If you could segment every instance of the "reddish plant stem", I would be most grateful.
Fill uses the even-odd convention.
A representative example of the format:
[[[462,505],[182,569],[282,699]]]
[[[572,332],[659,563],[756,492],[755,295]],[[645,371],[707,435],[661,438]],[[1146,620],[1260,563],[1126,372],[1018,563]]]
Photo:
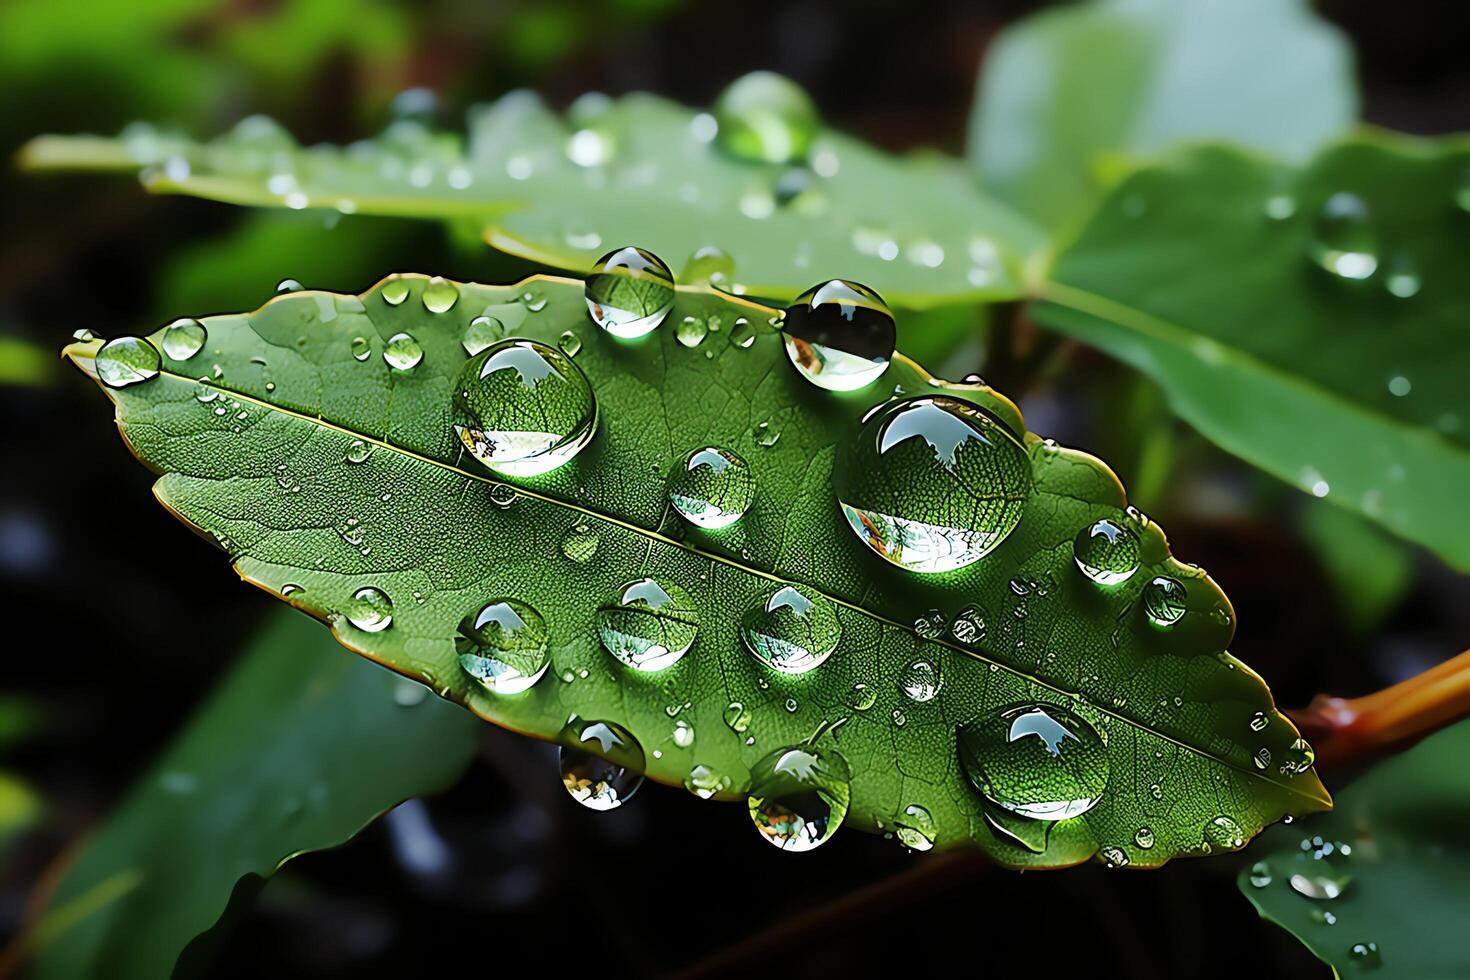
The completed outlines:
[[[1315,747],[1317,766],[1332,767],[1403,749],[1470,714],[1470,649],[1426,671],[1375,693],[1350,699],[1319,694],[1306,708],[1287,712]]]

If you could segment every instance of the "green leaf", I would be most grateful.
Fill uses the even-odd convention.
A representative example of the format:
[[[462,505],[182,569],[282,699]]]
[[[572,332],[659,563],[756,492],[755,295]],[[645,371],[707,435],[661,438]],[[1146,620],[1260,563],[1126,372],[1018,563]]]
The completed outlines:
[[[510,729],[558,740],[570,716],[618,724],[641,748],[650,778],[732,797],[756,788],[757,765],[773,751],[807,742],[825,759],[814,771],[851,773],[849,824],[875,832],[914,818],[942,848],[972,841],[1009,866],[1054,868],[1093,857],[1147,867],[1222,843],[1212,822],[1228,817],[1237,843],[1284,814],[1322,809],[1330,801],[1260,679],[1224,651],[1234,628],[1228,600],[1201,570],[1175,562],[1159,527],[1125,510],[1121,485],[1098,460],[1031,435],[1011,402],[986,387],[940,383],[901,355],[869,389],[841,395],[816,388],[790,366],[774,310],[705,289],[680,288],[666,324],[638,341],[620,341],[590,324],[581,281],[538,276],[507,287],[393,276],[361,297],[305,292],[276,297],[254,314],[208,318],[205,351],[181,362],[164,357],[157,377],[108,391],[131,449],[162,475],[155,493],[169,509],[226,548],[240,575],[330,624],[340,641]],[[832,493],[835,475],[861,508],[926,488],[922,440],[901,443],[912,463],[866,476],[860,461],[832,470],[867,408],[897,391],[950,393],[999,455],[967,485],[910,501],[934,522],[989,515],[994,534],[1020,520],[982,561],[943,574],[916,575],[873,553],[848,529]],[[1080,786],[1100,802],[1074,819],[1035,821],[983,801],[960,770],[954,730],[963,725],[983,751],[1000,710],[1042,704],[1106,763],[1063,774],[1048,757],[997,760],[995,780],[1033,792]],[[452,425],[451,397],[485,416],[499,404],[535,424],[544,416],[582,452],[544,475],[498,478],[466,453]],[[464,384],[466,331],[481,336],[493,316],[509,336],[578,352],[545,387],[468,391],[493,352],[479,353]],[[716,500],[738,508],[748,474],[755,490],[747,514],[719,531],[681,520],[668,484],[700,446],[718,447],[742,459]],[[476,647],[545,632],[550,666],[523,694],[493,694],[465,673],[457,656]],[[1142,567],[1123,584],[1103,589],[1084,576],[1071,556],[1075,536],[1102,517],[1128,528]],[[792,643],[823,663],[800,675],[774,672],[743,650],[740,625],[766,625],[744,643],[769,658],[794,656]],[[689,654],[659,672],[634,671],[602,650],[605,644],[631,659],[689,645]],[[627,585],[651,576],[667,588],[663,608],[625,596]],[[97,374],[97,343],[67,348],[82,369]],[[583,375],[596,397],[596,432],[578,427],[592,415],[574,379]],[[468,440],[490,444],[495,425],[463,417]],[[1142,596],[1157,575],[1178,580],[1175,593]],[[1041,752],[1041,737],[1014,748]]]
[[[1470,750],[1470,722],[1461,722],[1378,766],[1339,795],[1335,812],[1297,826],[1274,828],[1259,841],[1260,862],[1240,874],[1239,887],[1264,918],[1283,926],[1342,977],[1370,973],[1384,980],[1470,975],[1470,947],[1464,942],[1463,929],[1467,917],[1466,886],[1470,879],[1470,845],[1464,832],[1464,817],[1470,806],[1470,769],[1463,763]],[[1325,893],[1312,882],[1332,882],[1343,889],[1336,899],[1312,899],[1303,892]]]
[[[1185,139],[1218,138],[1295,158],[1305,157],[1353,123],[1357,110],[1350,45],[1340,31],[1318,18],[1300,0],[1185,0],[1098,0],[1040,12],[1004,30],[986,54],[969,135],[969,156],[984,185],[1028,215],[1051,228],[1079,218],[1104,187],[1099,170],[1108,155],[1146,155]]]
[[[1350,630],[1356,635],[1367,635],[1381,624],[1405,598],[1414,583],[1414,562],[1410,547],[1383,532],[1371,523],[1344,509],[1319,505],[1306,508],[1300,518],[1299,529],[1305,541],[1313,547],[1325,573],[1337,593],[1337,609]]]
[[[25,943],[37,977],[166,977],[184,946],[215,923],[242,878],[268,875],[297,854],[342,844],[383,811],[406,798],[440,789],[458,777],[473,751],[477,725],[471,716],[430,696],[398,703],[394,693],[410,683],[334,647],[308,619],[295,615],[275,617],[232,673],[121,807],[92,838],[58,886]]]
[[[1470,352],[1463,324],[1470,302],[1461,272],[1470,258],[1470,216],[1460,207],[1470,149],[1464,140],[1422,141],[1384,136],[1345,141],[1298,169],[1218,146],[1186,150],[1136,174],[1115,190],[1075,241],[1063,247],[1037,290],[1036,319],[1108,352],[1154,378],[1167,392],[1173,409],[1214,443],[1303,490],[1364,514],[1404,538],[1427,546],[1459,569],[1470,569],[1470,524],[1450,518],[1462,509],[1461,488],[1470,486],[1470,411],[1462,371]]]
[[[714,118],[643,93],[611,101],[590,96],[576,103],[565,121],[528,92],[516,92],[471,113],[467,140],[400,119],[376,139],[345,148],[297,146],[283,130],[255,116],[230,134],[205,144],[135,126],[122,138],[44,137],[31,142],[21,159],[35,169],[142,169],[148,188],[258,206],[338,208],[352,212],[476,221],[494,247],[560,268],[587,272],[602,253],[629,243],[652,249],[677,269],[700,249],[716,246],[735,260],[732,282],[754,295],[793,296],[815,283],[841,275],[868,283],[894,302],[913,307],[1018,296],[1018,264],[1041,243],[1034,228],[1005,207],[978,194],[961,165],[933,154],[897,160],[839,132],[819,131],[805,167],[755,162],[725,153],[713,137]]]

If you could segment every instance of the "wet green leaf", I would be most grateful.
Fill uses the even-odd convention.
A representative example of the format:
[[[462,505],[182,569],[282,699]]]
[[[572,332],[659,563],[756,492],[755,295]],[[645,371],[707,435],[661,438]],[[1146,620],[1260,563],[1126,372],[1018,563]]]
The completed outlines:
[[[1470,568],[1470,524],[1448,518],[1462,509],[1462,488],[1470,485],[1470,403],[1462,375],[1470,350],[1463,324],[1470,302],[1461,273],[1470,259],[1470,194],[1466,194],[1470,147],[1464,140],[1423,141],[1378,136],[1338,144],[1300,169],[1216,146],[1183,151],[1133,176],[1114,191],[1076,240],[1064,246],[1037,289],[1036,319],[1108,352],[1153,377],[1167,392],[1173,409],[1214,443],[1309,493],[1366,515],[1404,538],[1425,545],[1460,569]]]
[[[1339,794],[1335,812],[1293,826],[1274,828],[1252,849],[1260,861],[1240,873],[1239,888],[1265,918],[1284,927],[1343,977],[1366,975],[1387,979],[1470,976],[1470,948],[1463,940],[1467,884],[1470,880],[1470,848],[1464,832],[1464,817],[1470,806],[1470,769],[1463,764],[1470,747],[1470,722],[1461,722],[1378,766]],[[1328,893],[1319,886],[1329,881],[1342,890],[1336,898],[1309,898]]]
[[[268,876],[294,855],[344,843],[380,813],[408,797],[437,790],[454,781],[470,759],[476,733],[474,720],[415,685],[337,649],[305,616],[275,617],[224,683],[122,805],[89,842],[62,879],[24,943],[36,977],[155,977],[168,975],[184,946],[215,923],[241,879]]]
[[[26,164],[41,169],[139,169],[148,188],[244,204],[475,221],[492,246],[562,268],[586,272],[605,251],[630,244],[651,248],[677,270],[700,249],[716,246],[735,260],[731,283],[754,294],[790,298],[814,281],[841,276],[868,283],[894,302],[915,307],[1019,295],[1018,263],[1040,243],[1038,232],[1009,209],[978,194],[963,167],[936,154],[896,160],[836,131],[819,130],[807,158],[782,165],[739,158],[719,147],[714,118],[649,95],[636,93],[613,102],[588,95],[561,118],[528,92],[516,92],[472,112],[467,136],[430,131],[414,121],[396,121],[379,138],[347,147],[299,147],[283,130],[257,116],[208,144],[136,126],[121,138],[46,137],[33,141],[22,155]]]
[[[1352,125],[1357,111],[1350,43],[1336,28],[1319,19],[1300,0],[1184,0],[1097,0],[1043,11],[1006,29],[986,53],[971,124],[969,155],[986,188],[1051,228],[1080,219],[1107,184],[1101,172],[1109,155],[1147,155],[1185,139],[1220,138],[1292,158],[1303,158]]]
[[[1092,858],[1144,867],[1221,846],[1211,821],[1228,817],[1242,840],[1273,820],[1329,805],[1291,724],[1275,711],[1262,680],[1224,651],[1234,629],[1229,602],[1203,571],[1174,561],[1159,527],[1125,506],[1117,479],[1096,459],[1029,434],[1014,404],[985,387],[938,383],[902,355],[869,387],[843,395],[817,388],[789,364],[773,310],[703,289],[682,288],[665,323],[639,340],[619,340],[592,325],[580,280],[537,277],[504,287],[397,276],[358,297],[301,291],[277,297],[253,314],[208,318],[205,349],[182,362],[164,356],[158,377],[108,390],[131,448],[159,473],[158,499],[225,549],[243,576],[329,624],[342,643],[410,675],[499,725],[554,740],[572,715],[617,724],[637,741],[651,779],[726,798],[747,792],[761,760],[801,782],[805,769],[783,769],[778,749],[808,742],[825,772],[851,771],[851,787],[846,823],[873,832],[917,822],[940,848],[973,841],[1010,866],[1056,867]],[[930,433],[936,454],[952,438],[958,468],[948,470],[910,439],[865,482],[855,441],[864,411],[897,391],[941,397],[903,403],[902,412],[955,406]],[[1127,581],[1100,586],[1073,561],[1074,540],[1105,518],[1140,562]],[[715,465],[713,446],[745,461],[752,484],[678,480],[698,500],[670,502],[676,467]],[[847,521],[833,496],[833,467],[840,450],[855,508],[899,507],[913,519],[964,526],[940,536],[853,508]],[[550,432],[536,446],[568,462],[536,476],[511,451],[532,442],[539,419]],[[864,515],[891,548],[885,561],[847,527]],[[987,750],[997,712],[1014,709],[1016,741]],[[793,827],[773,797],[759,811],[771,840]],[[67,350],[91,374],[105,354],[94,341]],[[955,737],[959,725],[973,733],[966,756],[989,770],[963,773]],[[919,576],[900,564],[927,559],[934,568],[990,553],[953,571]],[[484,653],[512,649],[514,671],[493,675]],[[1033,799],[1069,786],[1100,793],[1095,799]],[[407,334],[422,357],[388,362]],[[1039,820],[1003,809],[1008,805],[1059,818]],[[521,471],[498,476],[478,459]],[[482,339],[518,338],[482,351]]]

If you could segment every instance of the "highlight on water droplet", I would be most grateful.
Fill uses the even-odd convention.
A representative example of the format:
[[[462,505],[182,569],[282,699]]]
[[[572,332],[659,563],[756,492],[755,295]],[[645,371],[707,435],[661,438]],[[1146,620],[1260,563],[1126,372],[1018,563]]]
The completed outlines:
[[[161,340],[161,345],[165,354],[173,360],[188,360],[197,354],[203,347],[207,339],[207,329],[198,319],[182,318],[173,321],[164,328]]]
[[[97,352],[94,363],[98,378],[109,388],[121,388],[153,379],[159,374],[162,360],[159,353],[146,339],[127,336],[113,339],[104,344]]]
[[[804,157],[809,150],[819,125],[819,116],[810,96],[793,81],[773,72],[757,71],[743,76],[727,86],[715,103],[716,138],[721,149],[735,158],[761,163],[784,164]]]
[[[392,624],[393,614],[393,602],[386,593],[375,587],[368,586],[358,589],[353,595],[346,608],[345,615],[349,622],[359,630],[376,633],[386,629]]]
[[[836,648],[841,636],[841,626],[835,605],[824,596],[803,586],[783,586],[747,612],[740,626],[741,639],[747,650],[761,663],[782,673],[801,674],[819,667]]]
[[[370,341],[364,337],[359,336],[352,338],[350,344],[351,355],[356,361],[363,362],[368,360],[371,355],[372,349]]]
[[[573,330],[566,330],[560,335],[558,347],[569,357],[574,357],[581,351],[582,345],[580,337]]]
[[[371,445],[362,439],[354,439],[349,445],[345,455],[346,461],[353,464],[361,464],[367,460],[371,452]]]
[[[778,749],[753,766],[748,808],[751,818],[761,837],[780,849],[796,852],[808,851],[829,840],[844,820],[850,803],[850,771],[845,759],[834,751],[817,751],[808,747]]]
[[[783,326],[786,354],[803,378],[820,387],[834,391],[851,391],[872,383],[887,369],[895,352],[896,328],[892,313],[879,295],[868,287],[844,280],[829,280],[803,292],[784,313]]]
[[[646,335],[660,325],[673,307],[675,292],[672,274],[665,263],[651,252],[634,246],[626,246],[607,253],[595,265],[585,284],[585,300],[592,319],[601,328],[614,336],[624,339],[634,339]]]
[[[500,342],[468,360],[457,378],[453,399],[453,423],[460,440],[473,456],[490,469],[508,476],[536,476],[567,463],[590,442],[596,430],[597,408],[590,383],[572,360],[556,349],[534,341],[514,339]]]
[[[676,584],[651,578],[643,578],[628,583],[619,590],[613,602],[599,608],[596,617],[599,638],[604,648],[616,659],[632,668],[647,672],[662,670],[676,663],[692,646],[698,630],[698,616],[692,598]]]
[[[1032,487],[1031,462],[1018,440],[1002,425],[976,405],[950,396],[924,396],[886,403],[870,412],[855,440],[840,446],[832,480],[841,508],[851,530],[876,554],[913,572],[934,573],[955,570],[978,561],[1002,543],[1020,521]]]
[[[745,514],[753,500],[755,485],[749,466],[742,457],[727,449],[707,446],[692,451],[675,464],[668,491],[670,502],[681,517],[698,526],[709,529],[720,529],[735,523]]]
[[[424,354],[422,346],[414,336],[406,332],[400,332],[389,339],[383,350],[384,361],[392,368],[402,371],[411,370],[422,361]]]
[[[516,599],[503,598],[490,601],[460,622],[454,643],[460,666],[483,687],[496,695],[513,695],[527,690],[540,680],[549,666],[548,633],[544,619],[536,609]]]
[[[564,787],[574,800],[590,809],[604,811],[618,808],[633,796],[644,781],[645,755],[637,740],[621,726],[611,722],[599,721],[585,722],[574,718],[561,733],[560,768]]]
[[[1073,546],[1075,564],[1086,577],[1098,585],[1108,586],[1122,583],[1132,576],[1139,566],[1140,552],[1138,539],[1132,531],[1109,519],[1101,519],[1084,528],[1075,538]]]
[[[1024,703],[1001,709],[976,722],[960,726],[957,739],[960,766],[972,785],[989,801],[1013,813],[1038,820],[1057,821],[1084,814],[1098,802],[1108,782],[1110,765],[1106,744],[1096,729],[1079,715],[1054,705]]]
[[[734,701],[728,704],[723,714],[724,721],[731,730],[737,734],[744,734],[751,723],[751,713],[742,702]]]

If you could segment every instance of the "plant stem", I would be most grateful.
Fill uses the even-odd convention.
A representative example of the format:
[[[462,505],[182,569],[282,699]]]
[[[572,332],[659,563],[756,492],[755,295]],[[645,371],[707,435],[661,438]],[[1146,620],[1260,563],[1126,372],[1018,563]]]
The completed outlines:
[[[1319,694],[1306,708],[1288,713],[1315,746],[1317,766],[1336,766],[1389,751],[1399,751],[1470,714],[1470,649],[1416,676],[1372,694],[1349,699]]]

